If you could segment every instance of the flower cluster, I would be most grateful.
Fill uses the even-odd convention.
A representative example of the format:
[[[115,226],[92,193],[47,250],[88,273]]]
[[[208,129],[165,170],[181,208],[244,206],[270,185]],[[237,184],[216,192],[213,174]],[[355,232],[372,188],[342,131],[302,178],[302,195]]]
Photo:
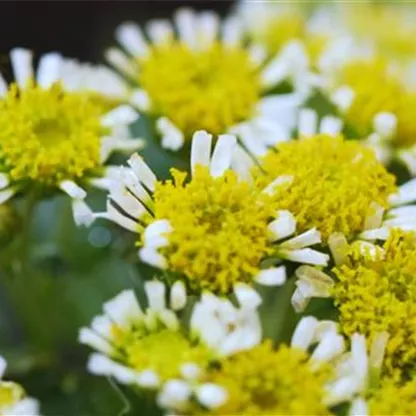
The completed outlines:
[[[169,415],[416,415],[416,215],[416,60],[415,31],[405,6],[364,4],[350,9],[345,5],[310,7],[241,1],[225,20],[212,13],[179,9],[172,20],[149,21],[143,30],[134,22],[124,22],[114,32],[118,46],[109,48],[104,55],[111,67],[81,63],[52,52],[41,57],[36,75],[32,73],[31,52],[17,47],[9,53],[15,80],[9,86],[0,78],[0,201],[10,203],[30,195],[36,201],[60,189],[70,196],[76,224],[114,226],[127,242],[134,267],[143,271],[143,280],[104,303],[101,313],[79,331],[79,342],[93,349],[86,368],[94,375],[109,377]],[[0,414],[37,414],[35,403],[15,384],[3,382]],[[157,163],[137,152],[152,141],[160,153],[177,152],[181,166],[171,166],[168,178],[158,174]],[[107,206],[93,211],[85,200],[91,185],[105,191]],[[150,126],[147,138],[135,138],[130,128],[141,117]],[[106,164],[114,150],[127,153],[126,163]],[[272,296],[276,307],[266,308]]]

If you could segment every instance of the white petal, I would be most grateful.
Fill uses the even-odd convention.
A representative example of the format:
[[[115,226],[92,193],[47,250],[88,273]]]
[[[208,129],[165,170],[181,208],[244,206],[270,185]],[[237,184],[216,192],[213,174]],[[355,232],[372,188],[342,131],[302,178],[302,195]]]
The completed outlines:
[[[351,356],[354,369],[354,375],[362,389],[365,389],[367,385],[368,375],[368,360],[366,340],[364,335],[360,334],[353,334],[351,337]]]
[[[254,156],[259,157],[264,156],[267,152],[268,146],[264,143],[258,139],[255,129],[250,123],[246,122],[236,126],[230,129],[231,133],[236,135],[240,140],[249,153]]]
[[[348,414],[348,416],[365,416],[369,415],[367,404],[364,399],[360,398],[356,398],[356,399],[352,401]]]
[[[348,110],[352,104],[355,97],[355,93],[354,92],[350,87],[346,86],[343,86],[339,88],[332,94],[331,99],[332,103],[343,113],[347,111],[349,111]]]
[[[162,137],[161,142],[162,147],[173,151],[177,151],[183,147],[184,143],[184,135],[181,130],[176,127],[170,120],[165,117],[160,117],[156,122],[156,128],[159,133]]]
[[[315,228],[314,228],[307,231],[280,244],[281,248],[292,250],[296,250],[320,243],[321,241],[321,235],[319,231]]]
[[[416,200],[416,178],[411,180],[400,186],[398,192],[395,194],[390,196],[389,201],[393,206],[403,205],[412,202]]]
[[[109,48],[105,53],[105,57],[108,62],[118,70],[122,73],[132,78],[136,77],[138,73],[138,69],[133,61],[128,58],[120,49],[116,48]]]
[[[228,398],[228,394],[226,390],[222,387],[218,385],[211,383],[205,383],[197,388],[196,395],[198,400],[201,404],[209,409],[214,409],[218,408],[224,404]]]
[[[230,16],[223,22],[222,29],[222,37],[223,43],[227,46],[232,47],[237,46],[241,43],[243,35],[243,29],[239,19],[234,16]]]
[[[175,23],[178,31],[180,40],[186,44],[192,49],[196,49],[197,45],[197,23],[195,14],[192,9],[185,8],[181,8],[175,13],[174,18]]]
[[[279,250],[279,255],[288,260],[300,263],[318,265],[327,266],[329,259],[329,255],[307,248],[303,249],[295,250]]]
[[[85,201],[81,199],[72,199],[72,208],[74,220],[77,226],[84,226],[88,227],[91,226],[95,219],[94,213]]]
[[[126,327],[132,323],[138,321],[142,319],[143,315],[142,311],[133,290],[124,290],[115,297],[103,305],[103,309],[107,315],[111,318],[111,320],[122,327]]]
[[[338,135],[342,130],[343,126],[343,122],[340,118],[328,115],[324,117],[321,121],[319,130],[321,134],[326,134],[334,136]]]
[[[256,67],[260,67],[265,61],[268,57],[268,54],[267,49],[264,45],[258,44],[251,44],[247,46],[247,52],[249,56],[250,63]]]
[[[238,144],[234,148],[233,156],[232,158],[231,167],[241,180],[251,182],[252,178],[251,172],[254,165],[254,161],[244,149]]]
[[[132,105],[142,111],[146,112],[150,110],[151,106],[151,100],[148,94],[145,90],[141,89],[134,89],[132,92],[129,100]]]
[[[160,384],[160,379],[158,375],[158,374],[151,370],[143,370],[138,376],[136,380],[137,384],[141,387],[144,388],[157,388]]]
[[[175,282],[171,289],[170,294],[170,306],[172,310],[176,311],[180,310],[184,308],[187,302],[187,294],[185,285],[182,281],[178,281],[176,282]]]
[[[196,165],[207,166],[207,168],[210,164],[211,150],[212,139],[212,135],[202,130],[194,133],[192,140],[191,155],[191,169],[194,174]]]
[[[140,139],[127,138],[123,137],[106,136],[101,138],[100,155],[100,160],[103,165],[113,152],[117,151],[126,153],[128,154],[143,148],[144,146],[144,140]]]
[[[119,171],[120,178],[124,186],[128,188],[128,189],[139,201],[148,206],[152,206],[152,199],[148,192],[140,182],[137,177],[131,169],[123,167],[121,167]]]
[[[191,363],[186,363],[182,365],[180,370],[183,377],[188,380],[197,380],[201,374],[201,369],[197,364],[190,362]]]
[[[260,295],[253,289],[249,286],[245,284],[241,283],[237,283],[234,287],[234,293],[237,299],[240,306],[244,308],[255,309],[260,305],[262,301]]]
[[[274,59],[271,60],[263,70],[260,76],[261,85],[265,88],[269,88],[276,85],[282,81],[288,76],[289,72],[289,65],[287,61],[281,55],[277,55]]]
[[[165,219],[161,219],[153,222],[147,226],[144,232],[143,238],[145,247],[149,247],[155,249],[168,246],[169,242],[167,235],[173,231],[173,229],[169,221]]]
[[[386,227],[382,227],[376,229],[364,231],[358,236],[362,239],[367,240],[387,240],[390,234],[390,229]]]
[[[212,157],[210,167],[210,173],[212,177],[216,178],[222,176],[226,170],[230,168],[231,163],[235,146],[237,142],[236,137],[232,135],[220,135],[217,140]]]
[[[122,227],[130,231],[137,233],[140,231],[140,227],[138,223],[130,218],[124,215],[109,201],[107,203],[107,209],[106,213],[100,214],[95,214],[96,218],[105,218],[110,220],[116,223]]]
[[[29,397],[25,397],[12,405],[8,406],[2,407],[2,414],[6,416],[35,416],[39,415],[40,410],[40,406],[38,401],[34,399]]]
[[[7,365],[7,363],[4,357],[0,356],[0,379],[2,379],[4,375]]]
[[[387,344],[390,335],[386,332],[379,332],[374,338],[371,344],[370,355],[369,361],[371,369],[374,371],[379,372],[382,366]]]
[[[108,316],[104,315],[99,315],[95,317],[94,317],[91,324],[91,328],[96,334],[100,335],[103,339],[107,340],[111,340],[112,336],[112,333],[113,323]]]
[[[42,56],[39,63],[37,73],[37,83],[43,88],[48,88],[55,82],[59,79],[62,62],[62,56],[58,53],[49,53]]]
[[[157,180],[156,176],[150,168],[142,158],[137,154],[133,154],[127,162],[137,177],[150,191],[154,191]]]
[[[314,317],[308,316],[301,319],[297,325],[295,330],[292,336],[291,343],[291,347],[300,349],[304,351],[307,351],[311,345],[315,337],[315,332],[318,326],[318,320]]]
[[[347,254],[349,249],[348,241],[342,233],[334,233],[329,236],[328,241],[328,245],[335,263],[338,266],[345,263]]]
[[[199,43],[198,47],[203,49],[208,48],[214,43],[218,35],[220,23],[219,16],[215,13],[210,11],[206,11],[200,13],[197,17],[198,39]]]
[[[294,177],[290,175],[281,175],[268,185],[263,191],[263,192],[272,196],[276,191],[278,189],[284,189],[291,185],[293,183]]]
[[[291,132],[284,123],[264,116],[260,116],[253,119],[250,124],[252,125],[255,130],[259,140],[260,140],[269,146],[276,146],[280,143],[288,141],[291,139]]]
[[[21,89],[25,88],[30,80],[34,78],[33,68],[32,63],[33,56],[32,52],[26,49],[20,48],[13,48],[10,53],[10,58],[15,80],[17,84]]]
[[[165,285],[161,282],[155,281],[149,281],[145,283],[145,289],[149,304],[149,308],[157,310],[161,310],[165,308],[166,304],[165,303],[165,295],[166,289]]]
[[[384,213],[384,208],[380,205],[374,202],[370,204],[370,214],[366,217],[364,225],[364,230],[369,230],[373,229],[378,228],[382,225],[382,221]]]
[[[122,105],[118,107],[103,115],[101,119],[101,125],[104,127],[113,127],[119,125],[130,124],[136,121],[139,117],[138,113],[129,105]]]
[[[139,250],[139,256],[142,261],[147,264],[152,266],[163,270],[167,268],[168,264],[166,258],[162,255],[155,249],[153,248],[148,248],[146,247]]]
[[[132,56],[137,57],[141,57],[145,56],[148,52],[148,46],[141,31],[139,26],[137,24],[130,22],[125,22],[116,29],[115,36],[117,40]]]
[[[393,113],[387,112],[383,112],[376,114],[373,120],[373,126],[376,133],[382,138],[389,138],[393,136],[396,132],[397,126],[397,117]]]
[[[85,191],[74,182],[70,180],[64,180],[59,184],[59,188],[70,196],[71,198],[76,199],[84,199],[87,195]]]
[[[322,340],[315,349],[312,354],[310,359],[314,364],[318,364],[322,362],[327,362],[333,359],[338,356],[344,352],[345,348],[344,338],[340,335],[336,334],[330,334],[325,337]]]
[[[89,346],[105,354],[112,354],[114,349],[107,341],[93,331],[88,328],[82,328],[79,333],[78,340],[81,343]]]
[[[173,35],[174,35],[172,26],[169,20],[165,19],[154,19],[146,23],[146,31],[153,44],[159,45],[164,44],[173,39]]]
[[[277,212],[277,218],[268,224],[268,237],[269,241],[273,242],[287,237],[291,235],[295,232],[296,228],[296,220],[292,213],[286,210],[281,210]]]
[[[266,286],[278,286],[283,285],[286,281],[286,270],[284,265],[279,267],[266,269],[261,271],[256,275],[254,279],[255,279],[256,283]]]
[[[177,380],[169,380],[164,384],[162,389],[158,396],[157,401],[158,405],[164,408],[174,408],[172,409],[182,408],[190,399],[192,391],[188,383],[182,380]]]
[[[416,218],[416,206],[414,205],[409,205],[411,206],[406,206],[395,208],[389,211],[388,210],[388,215],[394,217],[408,218],[408,217],[412,218]]]
[[[13,188],[8,188],[6,189],[0,190],[0,204],[2,204],[9,200],[11,198],[17,193],[17,189]]]
[[[0,72],[0,98],[4,98],[6,95],[8,90],[8,86],[5,80],[4,79],[3,75]]]
[[[299,116],[298,131],[300,136],[313,136],[317,131],[318,116],[315,110],[306,108],[300,111]]]

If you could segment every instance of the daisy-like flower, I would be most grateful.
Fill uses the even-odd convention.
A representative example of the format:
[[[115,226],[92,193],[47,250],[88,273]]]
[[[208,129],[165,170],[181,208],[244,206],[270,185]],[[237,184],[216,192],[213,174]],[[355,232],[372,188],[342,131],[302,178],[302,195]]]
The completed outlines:
[[[277,210],[272,196],[279,189],[286,189],[292,180],[290,176],[280,176],[264,184],[263,190],[258,191],[246,177],[249,172],[245,156],[236,145],[236,138],[230,135],[220,135],[211,157],[212,135],[200,130],[194,134],[191,153],[192,177],[188,179],[185,172],[172,170],[172,180],[160,182],[141,158],[135,155],[128,162],[130,167],[120,171],[119,180],[115,180],[110,191],[107,212],[96,215],[111,220],[140,235],[140,260],[167,272],[167,278],[172,280],[183,279],[192,290],[198,293],[205,289],[218,293],[231,293],[234,283],[241,282],[250,284],[255,281],[265,284],[283,284],[285,280],[285,269],[280,264],[283,259],[301,263],[323,265],[327,264],[328,256],[308,247],[321,243],[320,234],[312,227],[300,235],[296,235],[296,220],[288,210]],[[231,163],[238,165],[235,171],[230,168]],[[240,178],[236,171],[243,173]]]
[[[259,45],[245,46],[241,22],[234,16],[221,23],[218,16],[211,12],[196,13],[189,9],[179,9],[174,17],[175,28],[168,20],[151,20],[146,27],[146,36],[135,23],[123,23],[116,31],[116,39],[124,50],[112,48],[107,51],[107,60],[130,80],[136,87],[132,93],[130,102],[154,119],[156,128],[160,134],[162,147],[177,151],[189,140],[194,131],[202,129],[218,134],[222,132],[237,133],[245,146],[261,153],[268,146],[279,140],[289,139],[294,116],[297,107],[307,96],[311,87],[307,71],[308,58],[301,44],[295,42],[286,45],[277,56],[269,57]],[[279,95],[271,92],[276,85],[287,80],[293,84],[293,93]]]
[[[307,304],[302,302],[309,296],[332,296],[339,311],[340,326],[343,332],[348,335],[358,332],[362,333],[372,342],[382,332],[389,334],[382,372],[397,380],[407,377],[415,371],[416,353],[416,331],[415,284],[414,274],[416,265],[413,254],[416,247],[416,237],[414,232],[392,230],[383,245],[356,242],[346,247],[335,256],[337,263],[331,276],[311,267],[301,267],[296,273],[299,285],[293,300],[299,311]]]
[[[229,300],[215,298],[212,294],[207,294],[195,305],[188,331],[176,312],[185,306],[187,299],[184,285],[178,281],[167,294],[166,286],[160,282],[153,281],[145,283],[145,290],[147,297],[147,306],[139,303],[131,290],[124,291],[103,306],[104,314],[94,318],[90,328],[82,328],[79,335],[80,342],[88,345],[99,351],[91,356],[88,366],[92,374],[112,376],[121,383],[152,389],[156,388],[163,382],[178,377],[193,378],[213,362],[223,357],[256,345],[261,340],[261,326],[256,310],[261,300],[255,291],[244,285],[239,285],[235,290],[235,295],[239,303],[239,307],[234,306]],[[169,307],[165,302],[168,295]]]
[[[265,47],[269,53],[275,53],[279,51],[289,43],[295,40],[302,41],[309,57],[309,63],[314,65],[327,44],[329,40],[329,31],[323,31],[321,21],[317,22],[317,18],[310,22],[308,10],[303,4],[299,4],[275,2],[255,2],[248,0],[238,1],[236,13],[243,19],[244,26],[249,38]]]
[[[13,382],[5,381],[2,379],[7,366],[5,359],[0,356],[0,412],[2,415],[13,416],[37,416],[39,413],[39,403],[34,399],[26,396],[24,389],[19,385]]]
[[[325,90],[345,121],[347,133],[355,138],[361,139],[375,149],[380,160],[387,164],[396,158],[406,165],[412,174],[416,175],[416,125],[412,112],[416,102],[416,93],[409,88],[403,78],[398,77],[384,59],[374,56],[360,57],[353,57],[345,62],[339,63],[324,76],[326,85]]]
[[[0,202],[4,202],[16,194],[33,188],[50,189],[59,188],[72,198],[75,221],[79,223],[89,223],[92,219],[91,213],[84,201],[86,193],[82,186],[89,183],[98,186],[104,186],[111,169],[103,166],[114,150],[126,150],[130,152],[141,147],[142,141],[118,136],[119,129],[123,130],[139,116],[129,105],[113,106],[109,112],[85,90],[66,90],[61,75],[63,58],[57,53],[47,54],[41,57],[35,79],[32,66],[32,52],[18,48],[11,51],[10,57],[16,82],[8,86],[0,75],[0,147],[2,155],[2,162],[0,172]]]
[[[362,380],[359,375],[363,371],[354,372],[352,368],[358,364],[357,351],[345,352],[345,343],[343,337],[337,333],[335,322],[318,320],[309,316],[300,321],[293,335],[290,346],[283,344],[275,349],[269,339],[254,347],[230,356],[220,361],[217,365],[193,380],[172,380],[163,386],[159,395],[159,404],[171,411],[179,411],[183,414],[254,415],[267,415],[276,414],[295,415],[304,414],[325,415],[331,413],[331,408],[339,403],[351,401],[361,389]],[[172,383],[181,383],[188,388],[188,401],[177,408]]]
[[[299,231],[303,232],[311,228],[316,228],[322,235],[323,242],[327,244],[329,236],[335,232],[342,232],[348,240],[352,240],[365,230],[376,224],[375,212],[376,208],[381,207],[381,217],[384,209],[390,207],[389,196],[396,191],[394,178],[376,158],[372,150],[355,141],[348,141],[338,134],[342,125],[337,118],[327,117],[321,121],[318,135],[316,131],[317,117],[313,111],[307,110],[301,112],[299,124],[299,140],[283,143],[268,152],[264,157],[259,159],[260,168],[254,168],[257,185],[261,188],[277,177],[288,176],[293,178],[291,185],[284,189],[277,189],[274,196],[278,209],[290,211],[296,219]]]

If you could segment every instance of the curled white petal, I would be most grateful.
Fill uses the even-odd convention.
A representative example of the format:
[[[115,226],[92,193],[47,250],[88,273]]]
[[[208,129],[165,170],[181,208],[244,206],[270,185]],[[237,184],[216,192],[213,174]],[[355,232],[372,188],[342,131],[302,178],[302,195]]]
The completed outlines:
[[[178,127],[174,125],[172,121],[165,117],[160,117],[156,122],[156,128],[159,133],[162,137],[161,142],[162,147],[169,150],[176,151],[183,147],[184,141],[184,135],[182,131]]]
[[[171,289],[170,296],[170,307],[175,311],[183,309],[185,307],[187,300],[187,296],[185,284],[181,281],[176,281],[178,282],[175,282]]]
[[[286,269],[284,265],[279,267],[271,268],[260,271],[255,277],[256,283],[266,286],[278,286],[283,285],[286,281]]]

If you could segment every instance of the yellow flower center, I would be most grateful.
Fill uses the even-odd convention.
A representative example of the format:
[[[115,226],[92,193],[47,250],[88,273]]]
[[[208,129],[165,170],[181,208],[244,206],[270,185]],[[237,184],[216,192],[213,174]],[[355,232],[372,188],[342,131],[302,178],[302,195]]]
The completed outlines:
[[[400,385],[395,384],[391,381],[384,382],[380,388],[375,391],[369,401],[370,415],[389,416],[395,416],[412,415],[416,414],[416,380],[412,380]]]
[[[341,138],[334,138],[330,136],[320,135],[311,138],[290,142],[279,145],[278,149],[269,152],[262,160],[262,167],[265,171],[258,171],[256,175],[259,184],[262,188],[273,179],[282,175],[292,175],[294,179],[292,184],[288,188],[276,192],[275,196],[279,209],[286,209],[294,214],[297,221],[298,231],[303,232],[315,226],[321,233],[324,241],[334,232],[341,232],[349,239],[363,230],[365,218],[370,212],[370,205],[373,201],[383,206],[387,206],[387,199],[389,194],[394,191],[394,179],[376,159],[372,151],[354,141],[345,141]]]
[[[371,39],[380,52],[391,58],[404,60],[409,59],[413,59],[416,53],[416,45],[413,40],[416,35],[416,31],[412,20],[408,19],[406,15],[408,11],[413,12],[412,8],[402,7],[398,7],[394,5],[371,3],[373,4],[355,4],[354,7],[349,6],[344,8],[345,14],[351,27],[356,34],[366,39]]]
[[[154,46],[149,56],[140,61],[141,68],[138,81],[140,85],[149,95],[153,106],[152,111],[156,114],[166,116],[189,137],[198,129],[204,129],[215,134],[222,133],[235,124],[247,119],[253,114],[255,105],[260,95],[260,86],[258,74],[247,53],[244,49],[226,47],[218,43],[206,50],[200,51],[193,51],[183,43],[173,42],[159,46]]]
[[[206,367],[212,357],[212,355],[207,348],[201,345],[193,345],[181,332],[165,329],[158,332],[148,334],[140,338],[137,338],[129,344],[125,346],[126,361],[128,366],[138,370],[151,370],[156,372],[162,380],[166,380],[180,376],[180,369],[183,364],[192,363]]]
[[[168,261],[170,271],[179,273],[187,278],[191,287],[199,292],[205,288],[216,292],[227,293],[231,291],[234,284],[239,281],[250,282],[259,269],[260,262],[268,252],[267,239],[267,224],[276,212],[268,195],[258,193],[247,183],[239,180],[234,172],[228,171],[220,178],[213,178],[206,167],[198,166],[191,181],[185,184],[186,173],[172,170],[174,180],[158,184],[154,196],[155,219],[169,219],[174,231],[168,235],[169,246],[162,250]]]
[[[341,326],[344,332],[349,335],[358,332],[366,335],[371,340],[378,333],[386,330],[389,334],[384,369],[389,375],[400,377],[416,370],[416,259],[415,255],[416,243],[414,234],[398,231],[394,231],[384,245],[384,255],[379,254],[376,258],[371,257],[369,253],[362,255],[357,248],[351,248],[347,263],[334,270],[338,280],[333,290],[335,302],[339,309]]]
[[[19,90],[15,84],[11,86],[5,99],[0,101],[0,157],[2,170],[9,173],[13,181],[35,180],[46,185],[55,185],[64,179],[73,179],[80,178],[88,171],[100,165],[100,136],[102,132],[100,126],[100,106],[95,105],[88,99],[88,95],[65,93],[59,84],[54,84],[50,89],[43,89],[31,83],[25,90]]]
[[[0,413],[3,408],[11,406],[24,397],[25,393],[22,387],[12,382],[0,381]]]
[[[353,90],[355,94],[353,102],[345,115],[346,121],[348,126],[355,133],[356,137],[363,138],[369,135],[373,130],[373,120],[375,115],[381,112],[390,112],[396,115],[397,119],[397,133],[393,139],[392,145],[396,147],[408,147],[416,143],[416,120],[413,113],[413,109],[416,104],[416,94],[408,92],[398,79],[388,73],[386,64],[380,60],[372,61],[358,61],[350,63],[343,69],[341,77],[341,83],[348,86]]]
[[[209,376],[211,381],[225,388],[228,392],[228,401],[218,409],[209,414],[232,415],[324,415],[329,415],[329,411],[323,403],[325,382],[328,382],[331,373],[329,367],[324,366],[317,371],[312,371],[308,363],[308,355],[299,350],[292,349],[284,345],[280,346],[278,350],[273,350],[271,341],[267,341],[252,349],[238,354],[222,361],[220,367]]]

